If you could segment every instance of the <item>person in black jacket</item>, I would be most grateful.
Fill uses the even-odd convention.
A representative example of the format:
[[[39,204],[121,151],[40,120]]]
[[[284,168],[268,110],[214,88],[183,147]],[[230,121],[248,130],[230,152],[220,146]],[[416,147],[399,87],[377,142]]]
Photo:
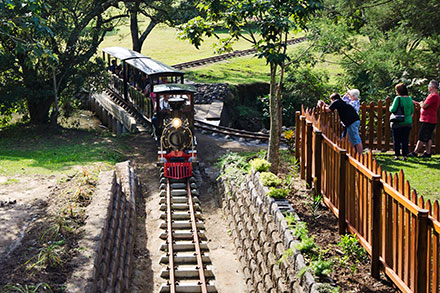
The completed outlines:
[[[321,106],[327,112],[336,110],[344,127],[347,131],[349,138],[350,143],[355,147],[357,153],[362,154],[363,150],[362,142],[359,133],[360,120],[359,116],[354,108],[350,105],[341,100],[340,95],[334,92],[330,97],[332,102],[329,106],[322,100],[318,101],[318,106]]]

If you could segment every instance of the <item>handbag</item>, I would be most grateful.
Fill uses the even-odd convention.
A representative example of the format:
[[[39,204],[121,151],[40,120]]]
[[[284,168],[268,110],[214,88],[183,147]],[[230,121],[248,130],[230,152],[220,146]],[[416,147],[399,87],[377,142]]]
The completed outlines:
[[[390,122],[403,122],[405,119],[404,110],[402,106],[400,104],[400,96],[399,99],[399,103],[397,108],[395,112],[390,114]]]

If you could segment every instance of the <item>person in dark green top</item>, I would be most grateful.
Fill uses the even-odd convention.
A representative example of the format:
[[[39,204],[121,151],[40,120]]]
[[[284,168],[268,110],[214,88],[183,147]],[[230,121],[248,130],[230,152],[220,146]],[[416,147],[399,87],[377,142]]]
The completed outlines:
[[[399,104],[403,109],[405,117],[404,121],[400,122],[391,122],[392,133],[393,137],[395,155],[394,159],[398,160],[401,154],[404,161],[409,153],[408,147],[409,139],[409,135],[412,125],[412,115],[414,112],[414,106],[412,98],[408,94],[407,87],[402,83],[400,83],[395,86],[395,91],[397,95],[394,99],[392,104],[390,108],[390,112],[393,113],[397,111]]]

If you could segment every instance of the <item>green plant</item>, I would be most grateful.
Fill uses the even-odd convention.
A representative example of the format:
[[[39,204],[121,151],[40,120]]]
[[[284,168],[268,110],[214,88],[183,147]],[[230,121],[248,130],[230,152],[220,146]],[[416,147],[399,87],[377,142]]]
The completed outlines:
[[[358,240],[355,235],[349,234],[345,234],[347,235],[342,235],[341,239],[338,243],[337,245],[341,248],[346,256],[351,260],[355,262],[364,262],[368,260],[368,256],[364,248],[360,245]]]
[[[267,160],[259,158],[258,158],[251,160],[249,163],[254,170],[258,172],[263,172],[268,171],[271,165]]]
[[[35,293],[43,291],[46,292],[53,292],[49,284],[45,283],[39,283],[35,285],[31,285],[23,284],[25,285],[17,284],[8,284],[4,285],[1,289],[1,292],[9,292],[30,293]]]
[[[61,234],[66,237],[68,233],[71,233],[75,230],[71,227],[73,223],[69,220],[64,217],[60,216],[56,216],[55,223],[48,228],[42,235],[40,238],[40,241],[53,241],[57,239],[60,233]]]
[[[340,258],[338,258],[340,264],[344,266],[350,266],[350,268],[354,273],[357,271],[357,267],[358,263],[364,262],[368,260],[368,256],[364,248],[360,245],[358,240],[355,235],[348,234],[342,236],[340,241],[338,242],[338,246],[342,248],[344,255]],[[351,265],[350,263],[351,260]]]
[[[293,230],[293,234],[299,238],[301,239],[303,238],[307,238],[308,236],[308,232],[307,225],[306,223],[302,221],[298,221],[295,226]]]
[[[312,193],[310,197],[310,199],[307,203],[307,204],[311,210],[312,216],[315,218],[320,218],[315,215],[321,206],[322,201],[323,199],[323,195],[320,193]]]
[[[289,165],[288,166],[288,172],[285,177],[283,181],[283,185],[287,187],[287,188],[291,190],[295,190],[295,185],[294,187],[295,182],[295,178],[299,177],[298,176],[298,162],[295,156],[294,156],[289,153],[285,153],[287,154],[282,153],[284,162],[285,161],[290,161]]]
[[[231,167],[231,166],[235,168],[240,169],[247,171],[249,168],[249,163],[248,163],[245,155],[233,152],[228,151],[227,153],[219,158],[216,165],[220,168],[223,169],[227,167]]]
[[[54,243],[48,244],[44,244],[37,255],[28,260],[25,264],[30,264],[33,260],[37,260],[26,269],[32,269],[37,267],[43,265],[54,267],[56,267],[62,264],[62,256],[64,251],[62,245],[64,245],[64,240],[61,240]]]
[[[317,288],[316,288],[319,293],[338,293],[342,292],[339,290],[341,290],[339,286],[335,287],[334,287],[330,284],[325,283],[322,283],[318,284]]]
[[[256,154],[257,158],[266,159],[267,157],[267,151],[266,149],[262,149],[257,153]]]
[[[280,188],[270,187],[270,189],[268,193],[267,192],[267,196],[271,197],[275,199],[282,199],[286,198],[289,193],[289,191],[288,189]]]
[[[334,265],[334,261],[330,260],[324,260],[320,258],[318,258],[318,260],[312,262],[311,264],[311,268],[315,275],[319,277],[326,276],[328,276],[330,273]]]
[[[293,214],[289,212],[288,212],[284,214],[286,222],[287,222],[289,229],[292,229],[293,231],[296,222],[296,218],[295,218],[294,214]]]
[[[317,247],[313,237],[303,237],[305,238],[301,238],[301,242],[300,242],[295,245],[294,244],[294,248],[302,253],[304,253],[308,254],[312,253],[315,248]]]
[[[265,186],[271,187],[270,186],[274,187],[278,187],[282,182],[282,180],[276,175],[270,172],[262,172],[260,175],[260,182]]]

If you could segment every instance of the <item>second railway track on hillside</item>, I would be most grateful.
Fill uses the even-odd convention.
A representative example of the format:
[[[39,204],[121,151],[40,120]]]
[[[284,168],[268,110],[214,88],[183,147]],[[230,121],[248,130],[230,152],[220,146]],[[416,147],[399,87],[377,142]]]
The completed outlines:
[[[245,50],[237,50],[232,52],[211,57],[196,60],[182,63],[173,65],[173,67],[179,70],[196,67],[223,61],[228,59],[245,56],[257,53],[257,49],[247,49]],[[291,45],[303,42],[307,39],[304,37],[292,39],[287,41],[287,45]]]

